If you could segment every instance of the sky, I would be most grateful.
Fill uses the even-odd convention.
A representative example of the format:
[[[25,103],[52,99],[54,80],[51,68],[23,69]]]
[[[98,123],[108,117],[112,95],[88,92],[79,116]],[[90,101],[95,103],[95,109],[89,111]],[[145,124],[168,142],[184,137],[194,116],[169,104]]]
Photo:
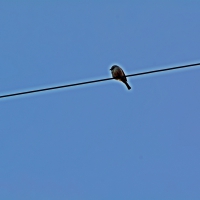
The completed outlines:
[[[128,81],[132,88],[129,92],[123,83],[113,80],[55,90],[0,99],[0,199],[9,200],[108,200],[112,199],[119,200],[200,200],[200,103],[200,88],[199,84],[200,66],[188,68],[134,77],[128,77]],[[126,74],[130,74],[200,62],[200,38],[199,13],[200,1],[195,0],[188,1],[184,0],[164,1],[109,0],[105,1],[77,0],[73,1],[55,0],[46,1],[0,0],[0,95],[100,79],[111,77],[110,68],[114,63],[123,68]]]

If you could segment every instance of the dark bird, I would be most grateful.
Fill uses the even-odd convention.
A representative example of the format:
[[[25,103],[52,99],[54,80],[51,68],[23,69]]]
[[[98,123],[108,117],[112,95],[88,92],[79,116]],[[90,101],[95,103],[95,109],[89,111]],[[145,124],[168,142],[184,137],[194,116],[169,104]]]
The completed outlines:
[[[129,84],[127,83],[127,79],[124,72],[119,66],[115,65],[113,65],[110,70],[111,70],[112,75],[114,79],[121,81],[127,86],[128,90],[132,89],[131,88]]]

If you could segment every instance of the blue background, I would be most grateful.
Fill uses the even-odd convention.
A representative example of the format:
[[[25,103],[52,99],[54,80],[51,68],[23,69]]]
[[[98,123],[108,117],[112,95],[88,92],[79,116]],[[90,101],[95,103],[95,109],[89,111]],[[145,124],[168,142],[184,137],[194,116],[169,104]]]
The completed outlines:
[[[200,104],[200,89],[199,85],[200,67],[127,78],[133,90],[128,91],[125,85],[117,81],[113,80],[52,91],[0,99],[0,199],[7,200],[55,200],[59,199],[80,200],[124,199],[147,200],[200,200]],[[11,93],[62,85],[111,77],[109,68],[114,64],[119,64],[127,74],[200,62],[200,11],[200,1],[95,1],[8,1],[0,0],[0,95]]]

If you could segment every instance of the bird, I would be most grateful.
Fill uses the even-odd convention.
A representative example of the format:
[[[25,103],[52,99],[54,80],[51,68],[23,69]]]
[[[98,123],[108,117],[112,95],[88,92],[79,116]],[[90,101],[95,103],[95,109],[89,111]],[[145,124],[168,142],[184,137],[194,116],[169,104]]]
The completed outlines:
[[[127,79],[124,72],[119,66],[115,65],[114,65],[110,68],[112,75],[112,77],[117,80],[122,81],[127,87],[129,91],[131,88],[129,84],[127,83]]]

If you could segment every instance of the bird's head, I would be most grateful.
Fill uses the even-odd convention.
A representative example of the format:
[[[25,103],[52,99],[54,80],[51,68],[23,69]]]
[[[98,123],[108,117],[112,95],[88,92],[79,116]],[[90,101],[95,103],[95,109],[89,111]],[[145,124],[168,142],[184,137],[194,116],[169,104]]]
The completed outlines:
[[[115,67],[119,67],[117,65],[113,65],[110,69],[112,71]]]

